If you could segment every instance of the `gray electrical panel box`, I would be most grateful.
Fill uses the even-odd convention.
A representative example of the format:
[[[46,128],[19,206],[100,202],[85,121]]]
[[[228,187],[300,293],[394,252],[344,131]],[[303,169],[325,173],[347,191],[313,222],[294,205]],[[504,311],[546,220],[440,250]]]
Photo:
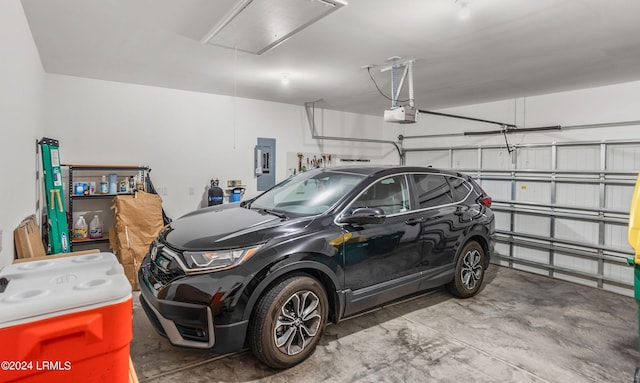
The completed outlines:
[[[254,153],[254,173],[257,178],[257,191],[264,191],[275,185],[275,151],[276,143],[275,139],[269,138],[258,138]]]

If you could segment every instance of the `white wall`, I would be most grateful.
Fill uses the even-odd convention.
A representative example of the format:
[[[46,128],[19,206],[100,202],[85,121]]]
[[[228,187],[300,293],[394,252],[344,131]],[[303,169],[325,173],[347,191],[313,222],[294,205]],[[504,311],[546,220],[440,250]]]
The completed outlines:
[[[2,232],[0,256],[0,268],[13,260],[13,231],[23,218],[35,212],[36,188],[35,174],[36,162],[36,139],[42,138],[44,132],[43,117],[43,84],[44,72],[20,2],[16,0],[2,0],[0,4],[0,45],[2,52],[0,63],[0,141],[2,145],[0,149],[0,228]]]
[[[256,194],[256,179],[253,174],[253,151],[257,137],[276,138],[276,182],[287,176],[286,152],[320,152],[371,157],[373,162],[399,163],[398,156],[386,158],[390,148],[379,144],[360,144],[326,141],[323,148],[311,137],[304,107],[300,106],[161,88],[57,75],[46,75],[46,135],[61,140],[61,159],[63,163],[147,165],[152,168],[151,178],[157,190],[166,189],[166,195],[162,195],[166,212],[170,217],[175,218],[199,207],[210,178],[218,178],[224,186],[227,179],[241,179],[247,186],[246,198]],[[380,118],[332,111],[316,110],[317,134],[335,136],[381,138]]]

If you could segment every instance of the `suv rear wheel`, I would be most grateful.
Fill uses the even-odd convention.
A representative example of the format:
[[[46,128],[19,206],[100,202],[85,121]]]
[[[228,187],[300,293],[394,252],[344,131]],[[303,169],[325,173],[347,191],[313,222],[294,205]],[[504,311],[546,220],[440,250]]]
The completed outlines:
[[[483,247],[477,241],[470,241],[465,245],[460,254],[457,261],[455,271],[455,279],[446,286],[449,291],[455,296],[461,298],[466,298],[474,296],[479,290],[482,284],[484,276],[485,254]]]
[[[301,362],[313,353],[325,327],[328,311],[328,300],[323,286],[316,280],[310,277],[297,275],[286,278],[274,286],[263,295],[256,307],[250,327],[249,341],[252,352],[262,361],[271,367],[281,369],[290,367]]]

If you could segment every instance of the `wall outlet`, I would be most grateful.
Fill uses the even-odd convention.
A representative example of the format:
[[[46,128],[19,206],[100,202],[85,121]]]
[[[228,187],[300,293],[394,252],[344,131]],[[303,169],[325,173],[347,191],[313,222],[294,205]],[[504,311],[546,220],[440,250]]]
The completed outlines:
[[[0,230],[0,252],[2,252],[3,246],[2,244],[3,240],[3,232],[4,231]]]
[[[195,193],[195,188],[193,187],[189,187],[189,195],[193,196]]]

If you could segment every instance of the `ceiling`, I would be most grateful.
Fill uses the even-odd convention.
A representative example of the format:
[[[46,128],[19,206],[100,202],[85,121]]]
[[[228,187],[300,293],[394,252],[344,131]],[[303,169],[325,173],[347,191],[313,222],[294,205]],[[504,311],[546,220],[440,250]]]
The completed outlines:
[[[454,0],[347,0],[348,4],[304,29],[277,47],[260,55],[204,44],[199,41],[239,0],[21,0],[45,71],[52,73],[297,104],[319,99],[325,108],[380,116],[391,103],[379,94],[363,66],[372,65],[371,73],[386,94],[390,93],[390,72],[380,73],[390,56],[400,56],[403,60],[414,59],[415,105],[422,109],[434,109],[640,80],[640,0],[469,0],[470,17],[463,21],[458,18],[459,7]],[[280,83],[282,73],[288,73],[290,81],[286,87]]]

